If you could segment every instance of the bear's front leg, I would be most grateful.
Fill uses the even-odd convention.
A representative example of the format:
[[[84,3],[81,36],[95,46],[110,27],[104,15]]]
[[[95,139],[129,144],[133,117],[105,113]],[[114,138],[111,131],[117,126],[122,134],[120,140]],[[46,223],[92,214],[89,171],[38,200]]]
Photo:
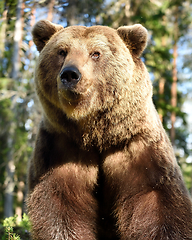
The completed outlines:
[[[53,239],[62,240],[92,240],[96,239],[97,221],[97,217],[98,207],[96,201],[93,196],[94,187],[97,179],[97,169],[93,166],[87,166],[79,164],[67,163],[59,167],[55,168],[48,172],[35,187],[28,199],[28,208],[33,230],[33,239],[38,240],[55,240]]]
[[[113,200],[113,214],[116,221],[117,230],[121,240],[192,240],[192,207],[190,198],[183,182],[179,168],[171,152],[161,151],[163,143],[159,146],[148,146],[140,141],[134,143],[130,143],[129,148],[123,151],[119,151],[106,154],[103,166],[103,170],[107,179],[105,188],[109,189],[110,194],[115,196]]]
[[[188,196],[182,190],[178,188],[174,190],[165,185],[164,190],[157,190],[148,189],[148,191],[144,191],[138,192],[133,196],[121,192],[121,197],[119,194],[119,200],[116,205],[116,216],[118,220],[117,223],[119,230],[120,235],[122,240],[171,240],[192,240],[192,224],[191,220],[192,216],[192,212],[191,203]],[[139,186],[142,188],[142,185]]]

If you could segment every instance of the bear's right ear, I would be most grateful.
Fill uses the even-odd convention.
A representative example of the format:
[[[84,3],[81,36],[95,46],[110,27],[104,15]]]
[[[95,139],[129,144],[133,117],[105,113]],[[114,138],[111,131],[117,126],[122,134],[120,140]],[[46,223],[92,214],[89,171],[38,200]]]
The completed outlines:
[[[44,47],[53,34],[54,34],[58,31],[59,31],[64,28],[60,25],[54,24],[47,20],[39,20],[34,26],[32,30],[33,40],[36,46],[37,46],[37,50],[40,52]]]

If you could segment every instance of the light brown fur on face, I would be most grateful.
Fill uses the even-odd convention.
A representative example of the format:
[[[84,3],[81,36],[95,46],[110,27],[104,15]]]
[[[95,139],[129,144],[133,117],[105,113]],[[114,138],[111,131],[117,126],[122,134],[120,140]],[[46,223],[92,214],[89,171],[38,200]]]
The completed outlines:
[[[64,28],[44,20],[35,25],[32,32],[34,41],[40,54],[35,73],[35,81],[36,91],[43,108],[43,117],[40,125],[33,156],[29,163],[28,180],[29,189],[28,208],[33,227],[33,238],[40,240],[64,239],[77,240],[153,240],[171,240],[192,239],[192,207],[190,198],[186,189],[169,140],[162,126],[152,101],[152,87],[147,70],[140,57],[147,44],[147,30],[139,24],[121,27],[116,30],[108,27],[100,26],[87,27],[77,26]]]
[[[147,71],[140,59],[130,54],[129,50],[114,30],[107,27],[93,27],[89,28],[81,27],[70,27],[59,31],[53,36],[42,51],[37,65],[36,80],[37,92],[41,100],[47,118],[54,126],[59,131],[66,132],[66,127],[63,128],[63,122],[68,122],[73,123],[69,119],[79,122],[78,126],[80,133],[79,140],[84,133],[83,146],[95,141],[101,146],[112,142],[116,145],[116,138],[121,137],[123,141],[139,131],[144,131],[145,125],[140,123],[145,121],[147,100],[151,102],[152,88]],[[72,65],[76,66],[82,74],[82,78],[72,91],[78,96],[78,101],[67,96],[59,75],[63,68]],[[66,59],[57,54],[62,50],[67,52]],[[96,52],[100,53],[99,59],[93,59],[92,54]],[[106,131],[110,131],[110,134],[106,136]],[[124,119],[123,124],[121,120],[122,115]],[[87,127],[87,121],[91,123]],[[106,124],[102,123],[105,118]],[[125,127],[130,131],[125,131]],[[102,142],[107,142],[104,144],[99,144]],[[50,61],[46,61],[49,57]],[[54,67],[54,71],[50,70]],[[135,87],[131,87],[134,83]],[[101,114],[105,115],[101,118]],[[109,126],[109,130],[105,128]],[[49,49],[52,49],[51,54]]]

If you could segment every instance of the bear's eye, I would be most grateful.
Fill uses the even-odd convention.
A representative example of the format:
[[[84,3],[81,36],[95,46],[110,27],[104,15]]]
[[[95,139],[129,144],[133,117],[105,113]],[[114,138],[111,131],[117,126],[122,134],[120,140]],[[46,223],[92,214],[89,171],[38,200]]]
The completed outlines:
[[[99,52],[95,52],[91,54],[92,59],[96,60],[99,59],[100,55],[100,53]]]
[[[62,49],[63,50],[59,50],[58,54],[61,56],[66,57],[67,53],[67,51]]]

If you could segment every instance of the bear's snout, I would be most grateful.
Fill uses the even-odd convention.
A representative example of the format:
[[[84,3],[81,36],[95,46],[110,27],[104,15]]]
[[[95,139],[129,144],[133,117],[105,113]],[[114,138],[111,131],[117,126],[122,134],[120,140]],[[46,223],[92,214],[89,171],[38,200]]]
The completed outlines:
[[[81,78],[81,74],[77,67],[73,66],[68,66],[64,68],[63,68],[60,74],[60,79],[66,89],[70,89],[75,87],[78,82],[79,82]]]

